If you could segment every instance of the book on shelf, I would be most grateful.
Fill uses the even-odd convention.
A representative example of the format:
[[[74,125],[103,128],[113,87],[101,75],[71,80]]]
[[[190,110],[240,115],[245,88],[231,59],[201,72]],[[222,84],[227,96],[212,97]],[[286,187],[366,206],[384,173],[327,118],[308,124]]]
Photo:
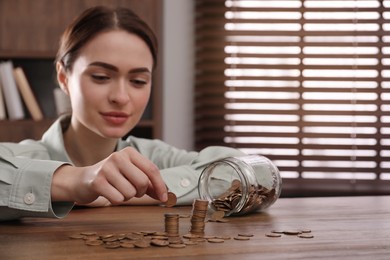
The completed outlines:
[[[0,80],[0,120],[2,120],[6,119],[6,112],[4,100],[2,87],[1,78]]]
[[[0,63],[0,79],[2,84],[3,94],[8,115],[8,120],[15,120],[24,119],[25,117],[22,100],[17,86],[13,74],[13,63],[10,61],[5,61]]]
[[[43,114],[35,96],[28,81],[22,68],[18,67],[13,70],[14,77],[21,96],[33,120],[38,121],[43,119]]]

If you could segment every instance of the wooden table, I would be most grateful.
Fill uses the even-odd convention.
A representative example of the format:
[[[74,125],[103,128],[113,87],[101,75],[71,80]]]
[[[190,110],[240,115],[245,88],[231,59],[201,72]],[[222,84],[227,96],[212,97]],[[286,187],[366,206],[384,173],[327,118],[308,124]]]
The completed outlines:
[[[100,234],[115,233],[128,233],[138,231],[164,231],[164,213],[191,214],[191,207],[182,207],[166,208],[158,206],[130,206],[88,209],[74,209],[69,216],[61,220],[31,218],[13,222],[0,223],[0,259],[119,259],[224,259],[330,259],[390,259],[390,196],[376,197],[295,198],[280,198],[266,213],[257,213],[240,217],[230,217],[228,223],[206,222],[206,235],[229,235],[233,238],[239,233],[251,233],[255,235],[248,241],[239,241],[231,239],[219,244],[205,242],[179,249],[164,247],[107,249],[102,246],[86,246],[83,240],[70,239],[69,235],[85,231],[94,231]],[[301,238],[291,235],[284,235],[278,238],[265,237],[265,234],[273,230],[289,230],[292,229],[310,229],[315,238]],[[190,218],[180,218],[180,235],[188,233],[190,222]]]

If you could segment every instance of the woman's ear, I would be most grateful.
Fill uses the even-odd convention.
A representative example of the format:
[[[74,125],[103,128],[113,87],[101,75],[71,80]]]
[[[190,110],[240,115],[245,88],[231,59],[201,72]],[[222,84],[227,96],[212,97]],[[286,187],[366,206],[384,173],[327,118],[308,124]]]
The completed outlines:
[[[67,82],[68,82],[67,74],[65,69],[63,65],[59,62],[56,63],[57,76],[57,80],[62,90],[68,95],[69,95],[68,86]]]

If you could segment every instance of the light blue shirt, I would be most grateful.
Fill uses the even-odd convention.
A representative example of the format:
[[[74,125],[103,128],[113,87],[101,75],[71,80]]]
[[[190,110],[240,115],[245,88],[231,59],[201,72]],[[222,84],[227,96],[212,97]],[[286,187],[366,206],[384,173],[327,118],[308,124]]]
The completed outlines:
[[[50,127],[39,141],[31,140],[25,140],[19,143],[0,143],[0,220],[6,220],[27,217],[54,217],[61,218],[67,215],[74,205],[74,202],[52,202],[50,197],[52,177],[57,168],[66,163],[72,164],[65,150],[63,139],[63,131],[69,123],[69,117],[62,116]],[[243,153],[235,149],[224,147],[209,147],[199,152],[190,152],[178,149],[159,140],[150,140],[131,136],[125,140],[118,140],[117,151],[130,146],[134,148],[157,165],[169,190],[176,194],[179,205],[191,204],[198,195],[198,180],[203,168],[213,161],[227,157],[243,155]]]

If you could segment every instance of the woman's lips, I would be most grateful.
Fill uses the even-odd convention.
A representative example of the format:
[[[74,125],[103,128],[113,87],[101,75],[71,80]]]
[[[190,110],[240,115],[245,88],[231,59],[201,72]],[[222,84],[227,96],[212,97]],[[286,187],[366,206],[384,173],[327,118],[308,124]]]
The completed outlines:
[[[116,124],[117,125],[122,124],[127,121],[127,120],[129,116],[128,114],[120,112],[108,112],[106,113],[101,113],[101,114],[106,121],[112,124]]]

